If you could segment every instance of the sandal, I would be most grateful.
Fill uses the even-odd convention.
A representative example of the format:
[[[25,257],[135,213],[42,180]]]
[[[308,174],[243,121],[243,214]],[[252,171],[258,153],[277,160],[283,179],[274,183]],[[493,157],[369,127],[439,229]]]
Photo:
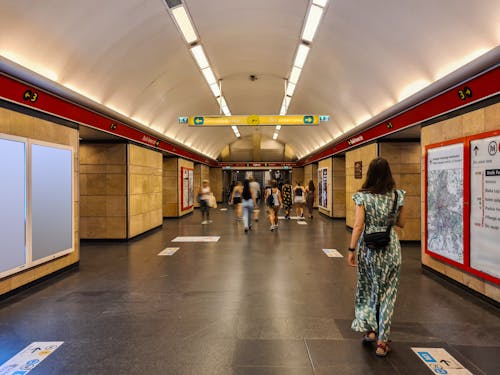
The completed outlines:
[[[375,354],[380,357],[385,357],[391,350],[389,346],[388,342],[380,342],[378,343],[377,344],[377,348]]]
[[[367,331],[369,332],[366,332],[362,339],[362,342],[365,343],[369,343],[374,342],[377,340],[377,336],[376,332],[372,331]]]

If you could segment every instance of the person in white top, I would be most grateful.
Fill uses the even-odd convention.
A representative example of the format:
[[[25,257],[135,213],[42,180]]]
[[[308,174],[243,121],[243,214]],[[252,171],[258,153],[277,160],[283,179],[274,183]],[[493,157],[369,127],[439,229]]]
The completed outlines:
[[[212,194],[211,190],[209,186],[208,180],[203,180],[198,193],[199,200],[202,216],[202,220],[201,224],[208,224],[211,222],[210,218],[210,214],[209,210],[210,210],[209,202],[211,198]]]
[[[261,193],[260,188],[260,184],[256,181],[255,181],[253,177],[250,177],[249,180],[250,181],[249,183],[250,189],[257,202],[259,198]]]
[[[236,220],[243,220],[242,199],[243,186],[241,182],[242,181],[237,181],[236,184],[233,189],[230,201],[233,206],[234,206],[235,210]]]
[[[297,180],[297,186],[293,189],[294,193],[294,199],[295,207],[297,215],[299,218],[299,220],[304,218],[304,214],[303,213],[304,209],[304,205],[305,199],[304,200],[305,191],[304,187],[301,186],[301,182]]]
[[[273,231],[278,229],[278,213],[282,205],[282,201],[281,194],[277,186],[277,183],[274,179],[271,183],[271,189],[267,190],[265,200],[266,198],[266,203],[269,208],[269,218],[271,226],[270,225],[270,230]]]

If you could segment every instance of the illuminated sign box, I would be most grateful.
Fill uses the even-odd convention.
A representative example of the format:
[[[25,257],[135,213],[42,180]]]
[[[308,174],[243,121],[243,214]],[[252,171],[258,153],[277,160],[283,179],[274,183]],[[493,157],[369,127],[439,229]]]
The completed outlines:
[[[285,126],[297,126],[318,125],[320,122],[320,117],[329,119],[329,116],[307,115],[286,115],[282,116],[274,115],[241,115],[239,116],[190,116],[187,122],[189,126],[199,127],[204,126],[274,126],[278,125]],[[179,117],[179,124],[186,124],[186,117]]]

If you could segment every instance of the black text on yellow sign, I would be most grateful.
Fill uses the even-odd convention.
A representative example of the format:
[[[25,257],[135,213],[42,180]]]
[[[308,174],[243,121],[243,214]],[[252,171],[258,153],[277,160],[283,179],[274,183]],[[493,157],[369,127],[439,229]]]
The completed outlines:
[[[205,126],[274,126],[278,125],[287,126],[297,126],[318,125],[320,121],[319,115],[289,115],[285,116],[271,115],[242,115],[240,116],[190,116],[188,122],[189,126],[193,126],[198,127]]]

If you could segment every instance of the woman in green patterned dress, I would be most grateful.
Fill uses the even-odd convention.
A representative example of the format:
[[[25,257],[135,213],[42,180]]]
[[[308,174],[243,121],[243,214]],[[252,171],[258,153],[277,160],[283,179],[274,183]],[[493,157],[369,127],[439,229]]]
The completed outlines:
[[[390,231],[390,242],[387,247],[373,250],[368,248],[363,241],[363,230],[368,233],[385,231],[390,222],[389,216],[392,209],[395,196],[395,183],[387,160],[380,158],[375,158],[370,164],[361,190],[353,195],[353,199],[356,205],[355,218],[349,249],[348,264],[353,267],[357,266],[358,280],[355,301],[355,318],[352,323],[352,329],[359,332],[364,332],[363,342],[377,342],[376,356],[386,356],[390,349],[388,344],[392,317],[399,283],[401,262],[401,250],[399,241],[394,225],[402,228],[405,222],[403,205],[405,194],[405,190],[397,190],[397,204],[394,223]],[[356,247],[358,247],[357,260],[355,256]]]

